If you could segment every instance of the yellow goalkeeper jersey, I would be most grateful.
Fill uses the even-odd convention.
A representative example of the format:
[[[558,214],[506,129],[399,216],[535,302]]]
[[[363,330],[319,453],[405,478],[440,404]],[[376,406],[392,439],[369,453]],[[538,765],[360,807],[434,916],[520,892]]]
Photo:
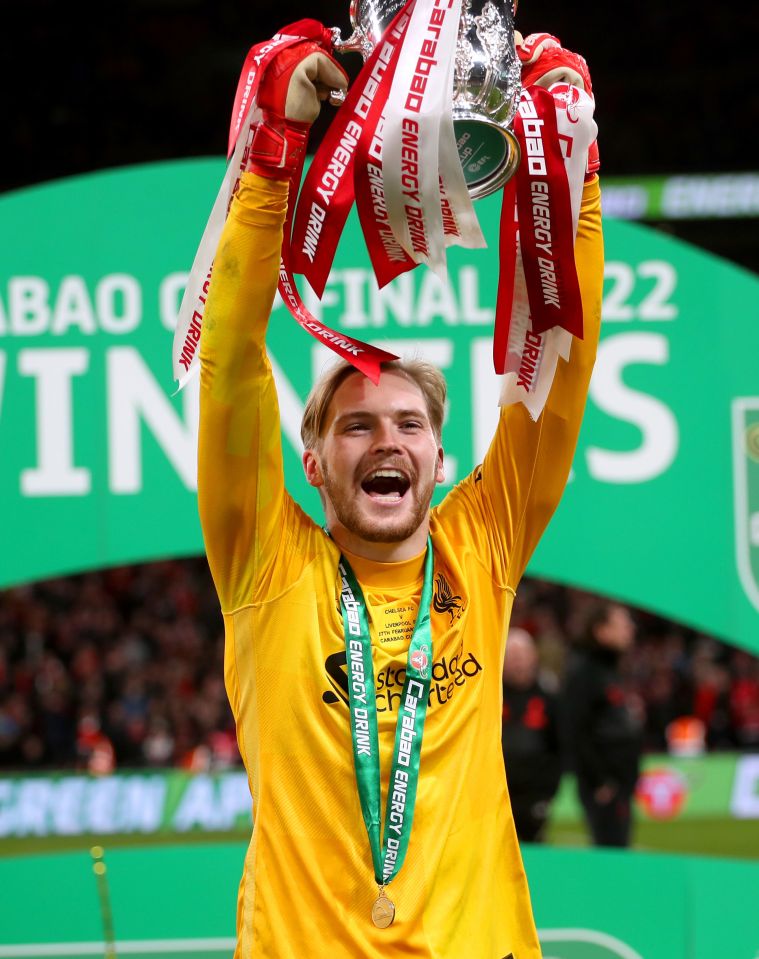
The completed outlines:
[[[276,286],[288,185],[246,174],[229,216],[215,262],[201,341],[201,408],[199,450],[199,506],[209,562],[220,599],[226,630],[225,678],[253,800],[254,829],[239,890],[236,958],[297,959],[539,959],[540,951],[508,797],[501,748],[501,672],[506,631],[519,578],[562,493],[570,469],[595,354],[600,318],[602,263],[600,193],[596,179],[585,188],[576,247],[585,318],[585,340],[573,342],[570,363],[560,363],[546,409],[536,423],[521,405],[504,409],[485,460],[430,513],[434,563],[431,619],[433,667],[413,828],[405,864],[387,890],[398,910],[390,928],[374,928],[370,909],[378,892],[356,784],[349,721],[345,645],[339,599],[338,548],[289,496],[284,487],[277,395],[263,341]],[[396,719],[409,643],[421,591],[423,555],[402,563],[381,564],[346,553],[364,593],[369,611],[377,702],[384,811]]]

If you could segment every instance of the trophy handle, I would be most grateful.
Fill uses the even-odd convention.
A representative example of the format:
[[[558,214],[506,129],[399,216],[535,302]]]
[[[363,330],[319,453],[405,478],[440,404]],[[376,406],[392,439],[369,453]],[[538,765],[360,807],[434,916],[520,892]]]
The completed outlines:
[[[360,53],[365,63],[374,49],[374,45],[361,28],[355,25],[355,20],[353,34],[346,40],[342,40],[340,27],[334,27],[330,28],[332,35],[335,52],[342,54],[349,53]],[[332,90],[330,94],[330,102],[336,106],[340,106],[345,100],[346,93],[339,90]],[[353,20],[353,4],[351,8]]]
[[[330,28],[332,34],[334,47],[335,51],[342,54],[345,53],[356,52],[361,53],[364,60],[366,60],[373,50],[373,46],[367,38],[361,27],[355,27],[353,33],[347,40],[343,40],[341,34],[341,30],[338,26]]]

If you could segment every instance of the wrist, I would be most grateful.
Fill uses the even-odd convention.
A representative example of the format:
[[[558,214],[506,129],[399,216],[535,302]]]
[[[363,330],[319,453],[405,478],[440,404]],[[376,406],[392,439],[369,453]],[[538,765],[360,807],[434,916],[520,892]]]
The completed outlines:
[[[288,179],[299,170],[305,154],[310,124],[288,119],[266,110],[262,118],[255,130],[249,147],[245,165],[246,171],[252,172],[270,179]]]

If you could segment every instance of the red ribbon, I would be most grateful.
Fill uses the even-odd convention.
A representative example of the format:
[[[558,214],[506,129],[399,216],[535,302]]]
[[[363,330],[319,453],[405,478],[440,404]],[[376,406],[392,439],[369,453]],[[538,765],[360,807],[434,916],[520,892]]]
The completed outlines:
[[[404,267],[389,275],[376,261],[381,259],[377,243],[374,216],[367,213],[367,203],[371,207],[368,178],[365,165],[390,90],[414,0],[409,0],[394,18],[363,67],[331,125],[312,162],[301,192],[294,224],[292,242],[292,265],[295,272],[303,273],[318,296],[323,294],[339,241],[352,205],[356,199],[367,246],[381,286],[394,276],[417,265],[404,254]]]
[[[288,211],[285,222],[282,247],[278,288],[283,301],[293,317],[303,329],[316,339],[323,343],[365,375],[376,385],[379,381],[382,363],[398,359],[397,355],[385,351],[347,335],[335,331],[318,321],[304,304],[297,290],[291,264],[291,247],[290,238],[292,223],[292,217],[302,173],[302,162],[300,167],[290,180],[290,189],[288,201]]]
[[[518,231],[516,208],[516,181],[513,175],[505,185],[502,201],[499,241],[499,273],[495,315],[493,346],[493,359],[495,372],[499,375],[505,373],[511,315],[513,303]]]
[[[382,362],[398,359],[395,355],[354,338],[335,331],[318,321],[304,304],[297,290],[292,270],[291,241],[292,218],[302,175],[302,163],[290,179],[289,188],[288,209],[284,229],[278,287],[283,301],[293,317],[304,330],[354,366],[376,384],[379,380]],[[234,150],[238,137],[244,134],[242,128],[244,120],[256,99],[261,80],[266,68],[276,54],[284,48],[302,41],[304,37],[283,35],[251,48],[244,63],[237,89],[230,127],[230,155]],[[247,134],[249,142],[256,126],[252,123]],[[243,168],[247,158],[247,148],[242,160]],[[231,195],[237,190],[236,182]]]
[[[251,105],[255,100],[262,75],[274,56],[283,49],[301,41],[302,37],[287,35],[279,35],[268,41],[252,46],[247,55],[238,82],[230,124],[227,159],[230,159],[234,151],[238,137]]]
[[[514,131],[519,141],[522,156],[518,171],[504,190],[500,230],[500,268],[493,351],[495,369],[498,374],[505,372],[510,322],[513,300],[517,245],[520,249],[530,309],[530,331],[539,335],[558,325],[579,338],[583,338],[583,318],[581,297],[574,256],[574,241],[570,192],[558,133],[554,98],[548,90],[534,86],[522,91],[522,97],[514,123]]]
[[[550,92],[539,86],[524,92],[514,126],[522,151],[522,160],[517,176],[517,200],[522,258],[530,306],[532,331],[540,334],[555,326],[560,326],[579,338],[583,338],[583,322],[581,296],[574,257],[574,241],[570,193],[557,127],[555,102]]]

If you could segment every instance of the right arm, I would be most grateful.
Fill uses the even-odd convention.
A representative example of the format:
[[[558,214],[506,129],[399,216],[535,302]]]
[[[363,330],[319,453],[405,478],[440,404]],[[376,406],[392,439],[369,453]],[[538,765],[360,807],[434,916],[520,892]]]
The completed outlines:
[[[288,181],[266,179],[250,173],[244,175],[226,222],[213,267],[200,344],[201,369],[198,468],[199,510],[208,559],[223,611],[230,611],[250,601],[263,567],[274,557],[278,545],[285,495],[277,394],[265,348],[265,334],[278,280],[282,231],[288,196]]]
[[[265,334],[278,280],[281,249],[290,178],[298,171],[309,128],[331,90],[347,88],[347,76],[328,53],[332,37],[317,21],[300,21],[294,26],[305,39],[281,51],[266,69],[257,98],[263,116],[250,147],[248,166],[231,206],[214,262],[200,343],[201,372],[198,491],[200,515],[208,560],[224,613],[253,601],[257,588],[276,559],[287,523],[278,402],[271,367],[265,348]]]

